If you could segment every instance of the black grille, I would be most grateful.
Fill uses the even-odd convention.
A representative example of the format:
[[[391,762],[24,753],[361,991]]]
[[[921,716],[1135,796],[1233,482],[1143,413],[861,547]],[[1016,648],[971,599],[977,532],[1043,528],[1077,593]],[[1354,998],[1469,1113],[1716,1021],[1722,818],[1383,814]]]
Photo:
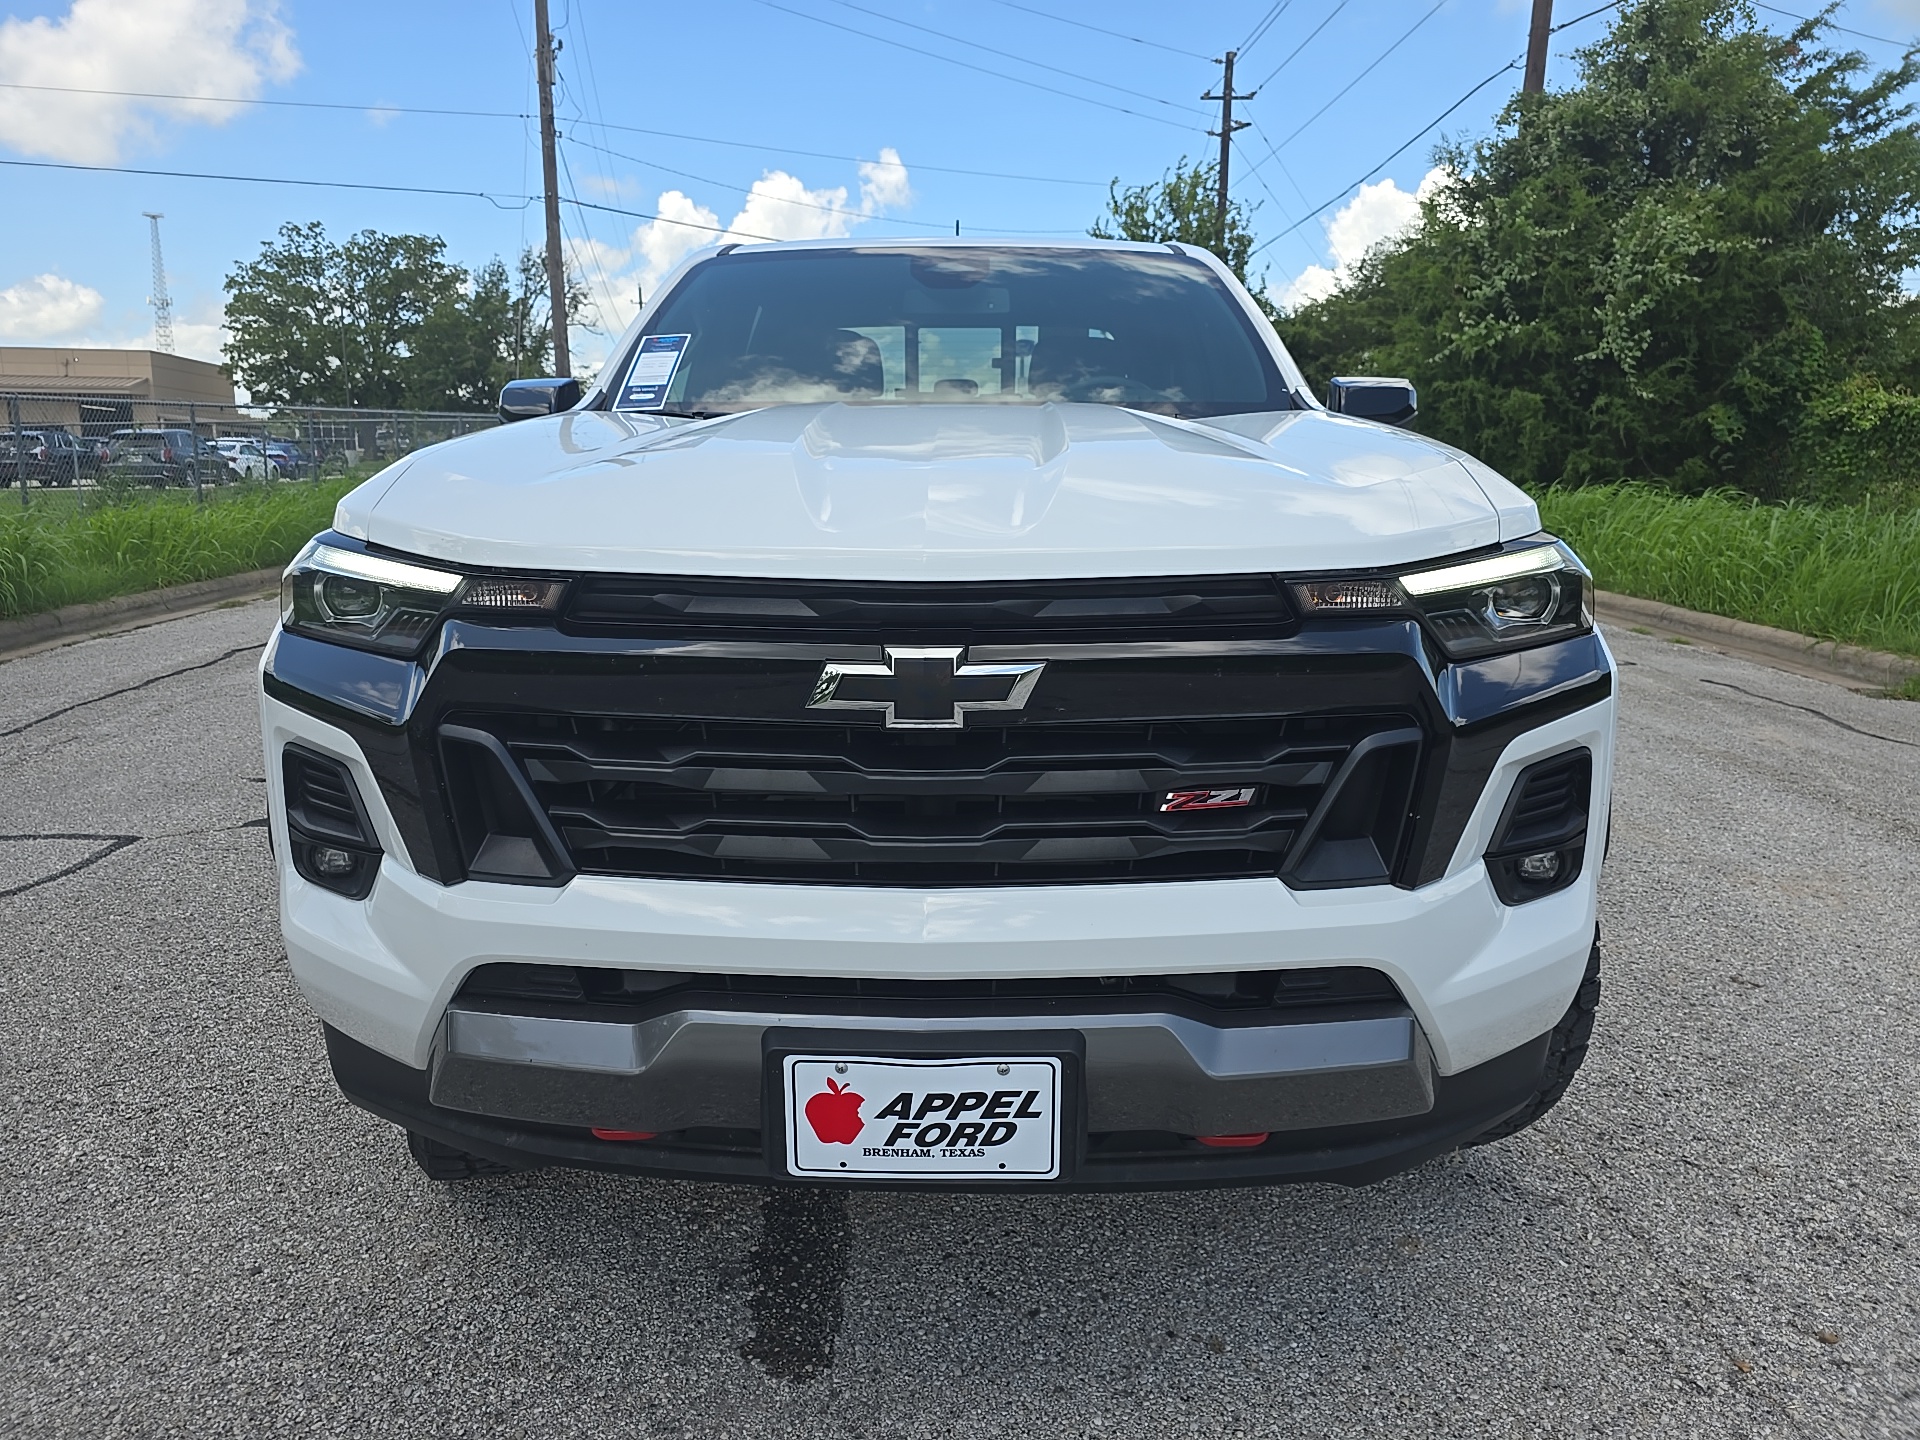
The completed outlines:
[[[1138,1002],[1178,1002],[1219,1011],[1255,1013],[1331,1006],[1401,1004],[1402,996],[1387,975],[1365,966],[1138,976],[917,980],[674,973],[571,966],[497,963],[477,967],[460,986],[460,1000],[533,1005],[547,1012],[570,1006],[640,1006],[652,1009],[721,997],[744,1008],[774,1004],[802,1009],[815,1006],[912,1012],[920,1007],[964,1006],[981,1013],[1002,1002],[1019,1014],[1047,1008],[1098,1010],[1108,1005],[1137,1006]]]
[[[1273,876],[1281,868],[1351,749],[1365,737],[1408,728],[1405,715],[1315,716],[974,726],[962,731],[899,733],[868,725],[494,714],[447,717],[497,736],[519,765],[579,871],[617,875],[919,885],[954,885]],[[1250,805],[1165,812],[1171,791],[1251,790]],[[1392,806],[1405,815],[1411,767]]]
[[[1247,637],[1290,635],[1298,626],[1279,582],[1269,575],[1117,580],[965,583],[811,582],[638,577],[593,577],[576,584],[565,618],[571,627],[593,632],[762,637],[774,631],[788,641],[891,638],[934,632],[943,638],[1017,642],[1032,639]]]

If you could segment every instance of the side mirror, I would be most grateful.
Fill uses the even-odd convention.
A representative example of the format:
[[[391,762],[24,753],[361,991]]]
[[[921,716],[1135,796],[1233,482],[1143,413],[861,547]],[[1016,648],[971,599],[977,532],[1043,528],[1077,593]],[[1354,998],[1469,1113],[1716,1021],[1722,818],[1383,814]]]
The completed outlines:
[[[508,382],[501,391],[498,403],[498,412],[504,423],[559,413],[573,408],[582,398],[582,389],[577,378],[550,378],[518,379]]]
[[[1336,413],[1396,426],[1405,424],[1417,414],[1417,391],[1408,379],[1371,377],[1335,377],[1330,381],[1327,402],[1328,409]]]

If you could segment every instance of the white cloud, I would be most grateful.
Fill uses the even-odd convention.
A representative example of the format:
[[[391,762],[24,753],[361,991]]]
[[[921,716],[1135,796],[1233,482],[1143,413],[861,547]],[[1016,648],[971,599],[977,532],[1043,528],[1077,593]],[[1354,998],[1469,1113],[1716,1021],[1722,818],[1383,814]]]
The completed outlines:
[[[661,218],[637,225],[624,248],[588,241],[569,241],[574,268],[592,289],[602,325],[616,335],[637,314],[636,290],[652,296],[660,280],[691,251],[715,243],[840,237],[850,234],[855,226],[913,202],[909,171],[894,148],[883,146],[876,161],[860,163],[857,197],[845,186],[813,188],[785,170],[768,170],[752,185],[745,201],[728,222],[678,189],[662,192],[652,209]],[[590,340],[578,348],[592,350]]]
[[[0,290],[0,338],[28,343],[68,336],[96,321],[104,307],[104,297],[96,290],[48,272]]]
[[[1326,297],[1349,281],[1359,263],[1373,247],[1397,237],[1419,219],[1421,204],[1447,185],[1451,173],[1438,166],[1427,173],[1412,193],[1400,189],[1392,178],[1361,187],[1355,197],[1323,223],[1332,265],[1310,265],[1273,295],[1282,308],[1291,309]]]
[[[291,29],[279,18],[278,0],[74,0],[63,17],[10,17],[0,22],[0,74],[40,85],[114,91],[168,90],[190,95],[256,97],[267,83],[289,80],[301,68]],[[18,153],[80,163],[114,164],[129,141],[150,140],[160,119],[220,125],[244,108],[205,100],[141,100],[118,95],[0,91],[0,144]]]

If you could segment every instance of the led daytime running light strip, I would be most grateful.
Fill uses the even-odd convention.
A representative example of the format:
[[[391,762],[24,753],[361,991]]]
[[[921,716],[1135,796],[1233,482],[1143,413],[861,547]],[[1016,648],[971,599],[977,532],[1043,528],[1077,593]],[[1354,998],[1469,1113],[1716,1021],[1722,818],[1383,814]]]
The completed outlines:
[[[314,548],[309,563],[332,572],[385,585],[448,596],[459,588],[465,576],[421,567],[324,545]]]
[[[1400,584],[1409,595],[1421,596],[1466,590],[1528,575],[1553,572],[1566,568],[1568,563],[1558,545],[1545,545],[1438,570],[1415,573],[1400,577]]]

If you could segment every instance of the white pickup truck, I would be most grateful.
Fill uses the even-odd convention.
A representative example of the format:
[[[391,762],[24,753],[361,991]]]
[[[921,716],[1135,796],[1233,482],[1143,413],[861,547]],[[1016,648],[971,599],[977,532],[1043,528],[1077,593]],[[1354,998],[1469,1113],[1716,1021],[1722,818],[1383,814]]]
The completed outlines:
[[[1591,619],[1589,574],[1522,493],[1475,459],[1399,427],[1415,413],[1407,381],[1337,379],[1322,405],[1251,298],[1213,257],[1182,245],[835,241],[709,249],[668,277],[586,394],[574,381],[515,382],[501,397],[506,426],[416,452],[360,486],[285,573],[282,622],[263,658],[261,703],[286,950],[348,1097],[407,1130],[414,1159],[441,1180],[553,1164],[731,1181],[976,1188],[1080,1188],[1372,1179],[1527,1126],[1558,1099],[1586,1050],[1599,988],[1596,905],[1614,747],[1615,666]]]

